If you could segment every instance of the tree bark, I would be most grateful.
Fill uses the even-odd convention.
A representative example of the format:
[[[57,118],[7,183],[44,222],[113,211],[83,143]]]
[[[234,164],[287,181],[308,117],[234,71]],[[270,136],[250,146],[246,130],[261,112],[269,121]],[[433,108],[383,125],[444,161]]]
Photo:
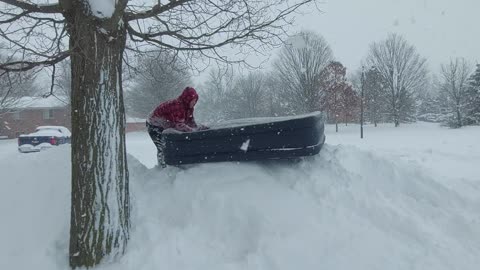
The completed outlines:
[[[460,106],[459,102],[460,104],[459,100],[456,105],[457,122],[457,125],[459,128],[463,126],[462,121],[462,119],[460,110]]]
[[[72,268],[81,267],[92,267],[104,259],[116,257],[124,252],[129,236],[129,219],[130,213],[128,172],[126,160],[125,137],[125,117],[122,90],[122,56],[126,43],[126,33],[122,23],[112,24],[111,20],[100,20],[92,16],[85,15],[86,12],[77,7],[67,19],[69,24],[72,74],[72,96],[71,100],[72,112],[72,182],[70,244],[70,264]],[[115,26],[109,28],[106,23]]]
[[[394,96],[392,104],[393,114],[393,119],[395,126],[396,127],[400,126],[398,104],[395,96]]]

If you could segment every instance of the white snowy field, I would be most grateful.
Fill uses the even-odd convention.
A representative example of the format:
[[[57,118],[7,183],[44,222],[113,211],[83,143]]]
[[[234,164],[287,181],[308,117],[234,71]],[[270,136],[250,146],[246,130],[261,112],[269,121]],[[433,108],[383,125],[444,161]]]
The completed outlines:
[[[133,206],[131,238],[127,253],[118,263],[99,266],[101,270],[122,269],[353,269],[477,269],[480,264],[480,127],[469,127],[457,130],[440,127],[436,124],[416,123],[395,128],[389,125],[378,127],[366,126],[364,139],[360,141],[358,126],[340,126],[340,132],[335,134],[333,126],[327,126],[327,141],[319,156],[297,163],[223,163],[196,165],[184,170],[169,168],[163,171],[152,170],[155,160],[155,150],[146,133],[132,133],[127,136],[128,151],[134,158],[130,158],[131,192]],[[60,146],[40,153],[21,154],[16,151],[16,140],[0,141],[0,269],[68,269],[67,259],[70,199],[70,146]]]

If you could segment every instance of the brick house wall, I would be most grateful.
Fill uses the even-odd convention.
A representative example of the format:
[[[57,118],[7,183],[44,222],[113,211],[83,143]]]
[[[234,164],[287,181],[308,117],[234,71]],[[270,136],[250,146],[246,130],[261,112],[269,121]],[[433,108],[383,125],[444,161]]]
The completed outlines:
[[[145,122],[140,122],[142,123],[127,123],[126,127],[126,131],[127,133],[129,132],[146,131],[146,126]]]
[[[22,134],[27,134],[33,132],[37,126],[53,125],[64,126],[71,129],[70,116],[70,111],[68,107],[59,107],[57,108],[27,108],[14,112],[0,115],[0,136],[6,136],[9,138],[15,138]]]
[[[5,113],[0,113],[0,139],[8,138],[10,139],[17,138],[19,135],[32,133],[39,126],[64,126],[71,130],[71,115],[70,108],[66,103],[55,97],[39,98],[41,97],[23,97],[16,105],[18,106],[10,109],[13,112]],[[139,118],[133,118],[126,116],[125,132],[146,131],[145,119]]]
[[[146,119],[129,117],[127,115],[126,120],[126,133],[131,132],[146,131]]]
[[[9,139],[17,138],[19,135],[31,133],[39,126],[53,125],[64,126],[71,130],[71,126],[70,117],[71,117],[69,108],[65,107],[61,108],[38,108],[26,109],[13,113],[7,113],[0,116],[0,138],[5,136]],[[145,121],[138,119],[127,119],[126,128],[126,133],[131,132],[146,131]]]

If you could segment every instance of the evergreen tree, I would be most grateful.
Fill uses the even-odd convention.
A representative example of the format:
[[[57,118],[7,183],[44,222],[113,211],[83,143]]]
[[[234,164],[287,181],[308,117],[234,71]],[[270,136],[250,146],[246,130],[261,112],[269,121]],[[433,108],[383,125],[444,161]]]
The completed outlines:
[[[442,104],[440,94],[432,91],[426,91],[417,97],[417,120],[421,121],[430,122],[441,122],[445,121],[444,116],[445,114],[444,109],[447,105]]]
[[[478,64],[475,73],[470,77],[469,81],[469,85],[466,96],[467,96],[466,112],[465,118],[466,124],[480,124],[480,64]]]
[[[385,121],[384,116],[387,110],[386,105],[387,101],[386,92],[386,88],[381,75],[375,67],[373,67],[367,71],[365,75],[365,90],[364,94],[365,110],[365,114],[366,120],[372,123],[377,127],[377,123]]]
[[[440,90],[445,94],[446,100],[446,104],[450,110],[450,116],[447,122],[448,125],[452,127],[459,128],[465,125],[466,108],[468,101],[467,92],[469,88],[469,78],[472,73],[472,69],[468,61],[463,58],[457,58],[450,60],[448,64],[441,64],[441,76],[442,80]]]

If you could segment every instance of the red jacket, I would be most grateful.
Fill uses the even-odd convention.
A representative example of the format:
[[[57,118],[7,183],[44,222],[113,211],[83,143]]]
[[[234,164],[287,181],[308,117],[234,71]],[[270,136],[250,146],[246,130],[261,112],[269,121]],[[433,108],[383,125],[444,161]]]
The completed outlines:
[[[197,128],[197,124],[196,124],[193,116],[194,108],[189,106],[192,100],[198,101],[198,95],[194,88],[190,87],[187,87],[178,98],[164,102],[154,109],[149,115],[146,121],[152,125],[161,127],[165,129],[169,128],[173,128],[182,131],[187,132],[191,131],[195,128]]]

